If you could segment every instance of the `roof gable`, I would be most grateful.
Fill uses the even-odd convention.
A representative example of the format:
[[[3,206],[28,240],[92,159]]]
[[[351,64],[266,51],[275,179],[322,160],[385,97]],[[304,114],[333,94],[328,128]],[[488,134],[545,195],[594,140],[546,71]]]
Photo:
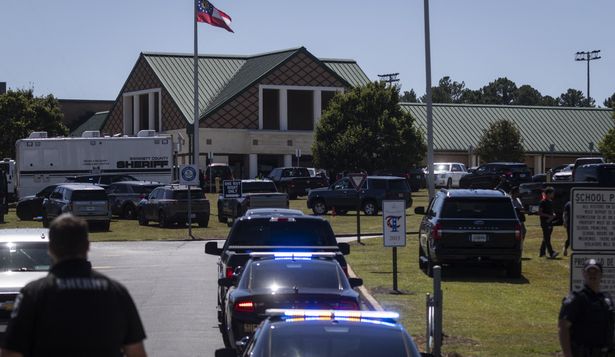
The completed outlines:
[[[595,148],[607,131],[615,126],[612,117],[613,111],[608,109],[552,107],[516,106],[453,104],[433,104],[433,113],[434,150],[442,151],[460,151],[467,152],[471,144],[475,148],[484,130],[488,128],[489,124],[498,120],[507,119],[513,121],[518,127],[524,140],[523,145],[527,152],[536,153],[548,153],[550,144],[554,144],[556,153],[590,153],[589,143],[593,143]],[[410,113],[416,119],[418,127],[426,133],[426,103],[400,103],[403,109]]]

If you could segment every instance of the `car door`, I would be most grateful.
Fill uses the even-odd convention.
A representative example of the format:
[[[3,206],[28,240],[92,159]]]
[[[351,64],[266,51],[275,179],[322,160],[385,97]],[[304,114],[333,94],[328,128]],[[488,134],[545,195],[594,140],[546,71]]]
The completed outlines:
[[[464,174],[464,170],[463,170],[461,165],[459,164],[452,164],[451,168],[451,172],[452,182],[453,186],[458,187],[459,185],[459,181]]]
[[[163,189],[161,188],[157,188],[152,191],[143,205],[145,207],[143,207],[145,214],[146,219],[151,220],[157,219],[157,214],[156,207],[157,197],[160,197],[161,194]]]
[[[355,209],[358,204],[358,193],[351,182],[350,183],[350,178],[346,177],[337,181],[333,186],[333,187],[328,205],[338,208],[347,209]]]
[[[56,217],[61,214],[61,208],[63,204],[63,197],[65,193],[66,189],[62,187],[59,187],[50,194],[46,207],[46,211],[48,219],[52,219]]]
[[[495,170],[495,166],[486,164],[480,166],[476,171],[476,175],[477,176],[473,177],[472,184],[474,188],[493,188],[493,177],[496,175]]]

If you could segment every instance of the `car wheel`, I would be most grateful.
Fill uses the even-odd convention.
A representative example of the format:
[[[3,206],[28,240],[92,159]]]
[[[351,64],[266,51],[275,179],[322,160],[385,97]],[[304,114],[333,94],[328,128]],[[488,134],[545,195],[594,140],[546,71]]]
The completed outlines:
[[[520,278],[522,275],[522,260],[518,260],[520,261],[514,261],[509,264],[507,268],[507,276],[511,278]]]
[[[223,319],[220,325],[220,331],[222,335],[223,342],[226,348],[232,348],[232,346],[230,342],[226,320],[226,318],[227,317],[223,316]]]
[[[42,219],[42,223],[44,228],[48,228],[50,223],[49,224],[49,220],[46,214],[44,214]]]
[[[365,214],[366,215],[374,216],[378,214],[378,208],[375,201],[369,200],[363,204],[363,211]]]
[[[453,185],[452,184],[452,180],[450,177],[447,181],[447,189],[451,189]]]
[[[160,229],[161,228],[165,228],[169,227],[169,223],[165,214],[164,211],[161,210],[159,213],[158,221]]]
[[[126,204],[123,210],[122,214],[122,218],[132,220],[136,218],[136,211],[135,207],[131,204]]]
[[[27,220],[32,220],[33,218],[33,214],[30,209],[25,208],[19,209],[21,208],[17,208],[16,212],[17,216],[19,219],[24,221]]]
[[[208,225],[209,219],[209,215],[207,215],[198,222],[199,227],[206,228]]]
[[[218,222],[223,223],[227,223],[227,218],[222,216],[219,212],[218,215]]]
[[[108,232],[110,229],[110,221],[104,221],[101,225],[101,229]]]
[[[149,222],[148,221],[145,217],[145,214],[141,211],[139,211],[138,216],[138,221],[139,225],[143,226],[147,226]]]
[[[318,199],[314,201],[312,209],[315,215],[325,215],[327,212],[327,208],[325,203],[324,200],[320,199]]]

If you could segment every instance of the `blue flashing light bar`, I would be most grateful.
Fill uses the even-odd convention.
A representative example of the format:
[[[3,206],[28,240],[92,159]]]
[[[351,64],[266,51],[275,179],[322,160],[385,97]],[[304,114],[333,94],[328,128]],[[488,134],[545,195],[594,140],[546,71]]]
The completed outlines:
[[[251,258],[272,257],[277,259],[279,258],[283,259],[286,258],[295,259],[295,258],[299,259],[324,258],[332,258],[336,256],[336,252],[251,252],[250,255]]]
[[[399,317],[399,314],[395,312],[381,311],[371,311],[349,310],[317,310],[295,309],[266,309],[266,315],[271,316],[280,316],[292,318],[296,318],[301,317],[306,318],[315,317],[319,317],[335,319],[335,318],[356,319],[387,320],[398,321]]]

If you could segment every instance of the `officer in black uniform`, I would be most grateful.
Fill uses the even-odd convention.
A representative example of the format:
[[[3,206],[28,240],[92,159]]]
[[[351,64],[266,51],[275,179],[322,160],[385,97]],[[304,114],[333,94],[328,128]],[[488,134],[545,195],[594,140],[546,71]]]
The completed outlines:
[[[584,288],[580,291],[570,293],[563,301],[559,316],[559,338],[564,357],[600,357],[613,356],[613,348],[615,309],[613,301],[609,293],[600,291],[600,287],[602,275],[602,265],[594,259],[588,259],[584,264],[583,270]]]
[[[48,275],[25,286],[17,298],[7,329],[1,357],[26,356],[113,356],[146,357],[143,343],[145,333],[135,305],[126,288],[119,283],[93,270],[86,257],[89,247],[87,223],[81,219],[68,214],[63,214],[53,221],[49,230],[49,253],[54,263]]]

